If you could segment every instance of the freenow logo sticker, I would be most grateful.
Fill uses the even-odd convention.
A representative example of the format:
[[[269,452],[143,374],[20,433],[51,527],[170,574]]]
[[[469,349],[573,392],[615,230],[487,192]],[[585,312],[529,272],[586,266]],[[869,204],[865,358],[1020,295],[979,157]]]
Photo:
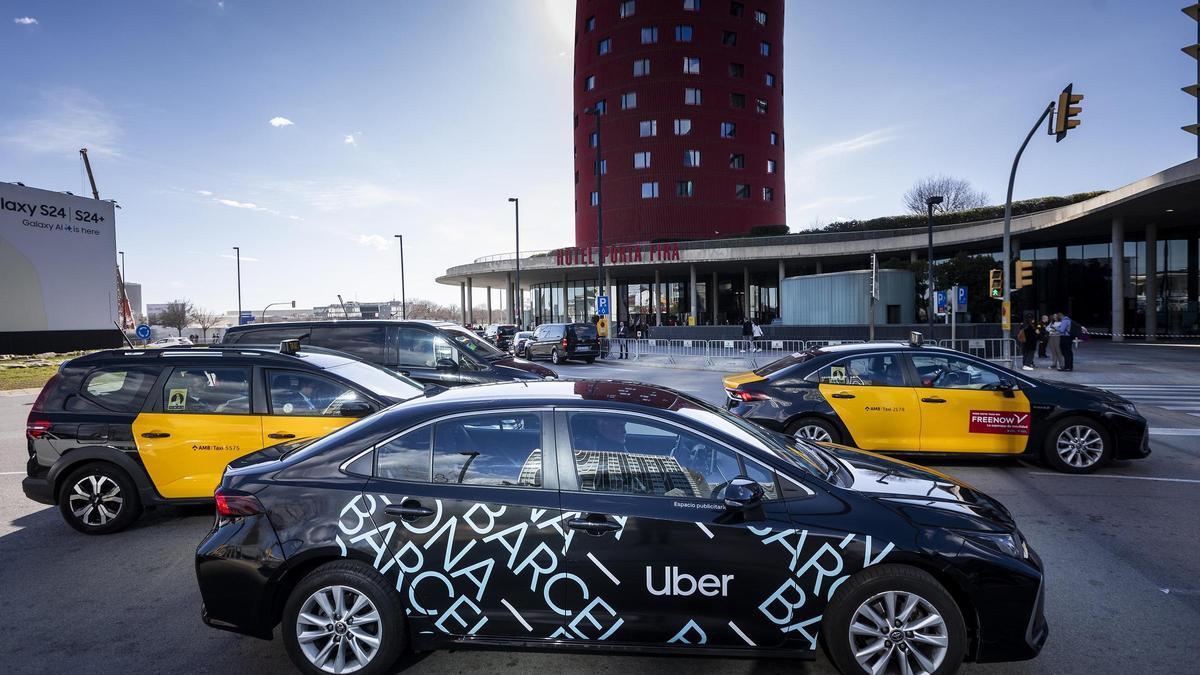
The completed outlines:
[[[970,414],[969,433],[983,433],[1021,435],[1029,435],[1030,413],[1024,413],[1001,411],[971,410]]]

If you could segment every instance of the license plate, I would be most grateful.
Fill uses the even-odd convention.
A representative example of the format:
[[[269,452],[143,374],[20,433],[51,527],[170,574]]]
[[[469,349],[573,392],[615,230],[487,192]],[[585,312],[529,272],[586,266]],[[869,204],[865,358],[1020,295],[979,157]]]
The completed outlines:
[[[592,347],[588,346],[578,347],[579,352],[580,351],[592,351],[593,349]]]

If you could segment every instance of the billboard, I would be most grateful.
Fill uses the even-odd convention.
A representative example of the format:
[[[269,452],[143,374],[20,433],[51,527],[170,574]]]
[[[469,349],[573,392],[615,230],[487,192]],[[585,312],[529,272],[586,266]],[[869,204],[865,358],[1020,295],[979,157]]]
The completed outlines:
[[[118,317],[114,207],[112,203],[0,182],[0,333],[39,333],[65,331],[115,330],[113,323]]]

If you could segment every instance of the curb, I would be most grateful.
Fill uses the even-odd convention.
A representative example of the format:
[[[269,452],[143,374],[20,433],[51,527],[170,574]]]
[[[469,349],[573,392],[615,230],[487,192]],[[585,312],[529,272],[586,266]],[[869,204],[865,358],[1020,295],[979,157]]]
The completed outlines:
[[[0,397],[12,397],[28,395],[36,395],[43,389],[39,387],[37,388],[14,389],[10,390],[0,390]]]

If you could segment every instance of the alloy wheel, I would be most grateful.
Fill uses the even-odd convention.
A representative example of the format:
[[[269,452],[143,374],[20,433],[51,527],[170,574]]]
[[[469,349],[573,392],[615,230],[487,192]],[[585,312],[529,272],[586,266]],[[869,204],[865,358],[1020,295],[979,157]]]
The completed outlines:
[[[832,438],[829,432],[821,426],[813,424],[806,424],[799,427],[795,432],[794,437],[799,440],[818,442],[831,442]]]
[[[1065,463],[1072,467],[1081,469],[1088,468],[1094,465],[1102,458],[1104,450],[1104,441],[1101,435],[1092,427],[1085,425],[1073,425],[1065,428],[1060,432],[1056,440],[1056,451]]]
[[[367,666],[378,653],[383,637],[383,623],[377,608],[366,595],[349,586],[335,585],[318,589],[305,600],[298,615],[295,628],[297,640],[302,651],[311,664],[323,671],[336,674],[353,673]]]
[[[84,477],[74,484],[68,498],[68,502],[72,515],[85,525],[95,527],[107,525],[119,515],[124,502],[120,486],[108,476],[101,474],[93,474]]]
[[[869,598],[856,610],[850,623],[848,635],[852,651],[858,663],[865,671],[874,675],[885,675],[895,673],[903,675],[927,675],[936,671],[945,659],[949,643],[949,635],[946,621],[931,603],[915,593],[904,591],[886,591]]]

